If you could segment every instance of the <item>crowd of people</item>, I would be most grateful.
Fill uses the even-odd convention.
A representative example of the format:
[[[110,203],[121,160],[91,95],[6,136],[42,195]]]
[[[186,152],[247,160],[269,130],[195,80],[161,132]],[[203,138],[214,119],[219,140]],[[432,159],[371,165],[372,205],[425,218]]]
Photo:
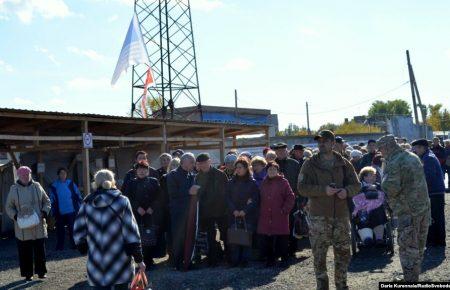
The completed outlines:
[[[328,289],[329,285],[326,263],[327,250],[332,245],[335,257],[335,284],[337,289],[347,289],[347,271],[351,256],[350,220],[358,224],[358,235],[366,246],[384,244],[385,207],[389,207],[398,218],[399,253],[405,281],[418,281],[424,247],[445,246],[444,174],[450,174],[450,139],[441,144],[439,138],[416,140],[410,144],[403,138],[395,138],[391,135],[352,146],[331,131],[323,130],[315,138],[318,147],[311,148],[298,144],[288,150],[287,144],[279,143],[263,150],[260,156],[253,156],[248,152],[231,151],[226,154],[223,164],[214,167],[209,153],[193,154],[179,149],[170,154],[165,152],[159,157],[159,169],[153,168],[146,152],[138,151],[135,156],[134,164],[119,187],[112,171],[103,168],[94,175],[94,192],[84,198],[74,182],[67,178],[68,169],[58,168],[58,178],[46,192],[38,182],[32,180],[30,167],[22,166],[17,170],[18,180],[11,188],[6,204],[6,213],[14,220],[21,276],[31,281],[35,273],[42,279],[46,277],[45,239],[47,235],[46,218],[51,214],[56,220],[57,237],[56,250],[64,250],[64,239],[68,228],[70,247],[88,255],[87,270],[89,284],[94,287],[113,287],[126,290],[134,274],[133,259],[142,271],[153,267],[154,259],[169,256],[168,262],[176,271],[194,268],[203,262],[199,250],[191,257],[185,256],[185,245],[188,238],[191,196],[198,199],[197,238],[203,233],[207,265],[211,267],[226,263],[231,267],[247,267],[250,260],[263,261],[267,267],[287,267],[298,250],[298,230],[299,209],[308,214],[308,228],[318,289]],[[250,234],[250,243],[235,243],[228,236],[230,229],[241,229]]]

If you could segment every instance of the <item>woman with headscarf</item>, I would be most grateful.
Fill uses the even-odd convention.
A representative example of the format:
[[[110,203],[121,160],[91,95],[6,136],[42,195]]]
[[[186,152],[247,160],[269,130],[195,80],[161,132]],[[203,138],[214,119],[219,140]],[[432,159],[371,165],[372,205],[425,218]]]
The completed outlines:
[[[40,184],[32,180],[30,167],[22,166],[17,171],[18,179],[16,183],[11,186],[7,199],[5,208],[8,216],[14,220],[15,232],[17,243],[21,276],[28,281],[32,281],[35,272],[40,279],[46,278],[47,271],[46,266],[45,239],[48,237],[46,219],[51,209],[50,200],[46,193]]]

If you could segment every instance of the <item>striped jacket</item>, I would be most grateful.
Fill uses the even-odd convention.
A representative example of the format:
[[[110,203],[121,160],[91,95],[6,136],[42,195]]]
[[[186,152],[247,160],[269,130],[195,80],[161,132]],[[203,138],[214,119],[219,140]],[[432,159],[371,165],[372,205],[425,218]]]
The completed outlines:
[[[131,257],[132,256],[137,264],[142,261],[142,251],[141,251],[139,230],[132,212],[130,203],[127,197],[123,196],[119,190],[115,189],[105,190],[101,189],[86,197],[80,209],[74,225],[74,240],[81,252],[88,252],[87,271],[88,281],[91,286],[110,286],[127,283],[131,281],[134,275],[134,268]]]

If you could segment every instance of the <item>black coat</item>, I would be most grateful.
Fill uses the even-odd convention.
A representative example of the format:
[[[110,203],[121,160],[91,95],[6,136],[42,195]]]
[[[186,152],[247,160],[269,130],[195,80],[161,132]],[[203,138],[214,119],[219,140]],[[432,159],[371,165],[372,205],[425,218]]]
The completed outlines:
[[[161,200],[162,196],[161,192],[161,188],[157,179],[152,177],[147,177],[142,179],[138,178],[133,179],[130,183],[125,194],[129,199],[138,225],[143,225],[147,226],[152,224],[161,225],[164,214],[164,209],[161,204]],[[146,211],[149,207],[153,209],[153,215],[146,214],[142,217],[137,211],[139,207],[143,208]]]

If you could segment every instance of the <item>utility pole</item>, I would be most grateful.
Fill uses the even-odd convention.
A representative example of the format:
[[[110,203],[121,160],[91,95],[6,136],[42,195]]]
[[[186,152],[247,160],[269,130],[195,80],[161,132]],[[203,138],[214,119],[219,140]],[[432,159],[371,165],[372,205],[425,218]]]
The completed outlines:
[[[308,102],[306,102],[306,106],[307,118],[307,127],[308,135],[311,135],[310,125],[309,116],[309,107]]]
[[[235,88],[235,116],[237,122],[238,116],[238,102],[237,91]]]
[[[415,77],[412,65],[410,59],[409,50],[406,50],[407,61],[408,65],[408,69],[410,81],[411,92],[413,101],[413,105],[415,121],[416,125],[420,125],[418,114],[418,107],[421,113],[423,129],[424,130],[423,135],[426,139],[428,137],[427,134],[428,132],[426,122],[426,109],[423,105],[421,101],[420,95]]]

